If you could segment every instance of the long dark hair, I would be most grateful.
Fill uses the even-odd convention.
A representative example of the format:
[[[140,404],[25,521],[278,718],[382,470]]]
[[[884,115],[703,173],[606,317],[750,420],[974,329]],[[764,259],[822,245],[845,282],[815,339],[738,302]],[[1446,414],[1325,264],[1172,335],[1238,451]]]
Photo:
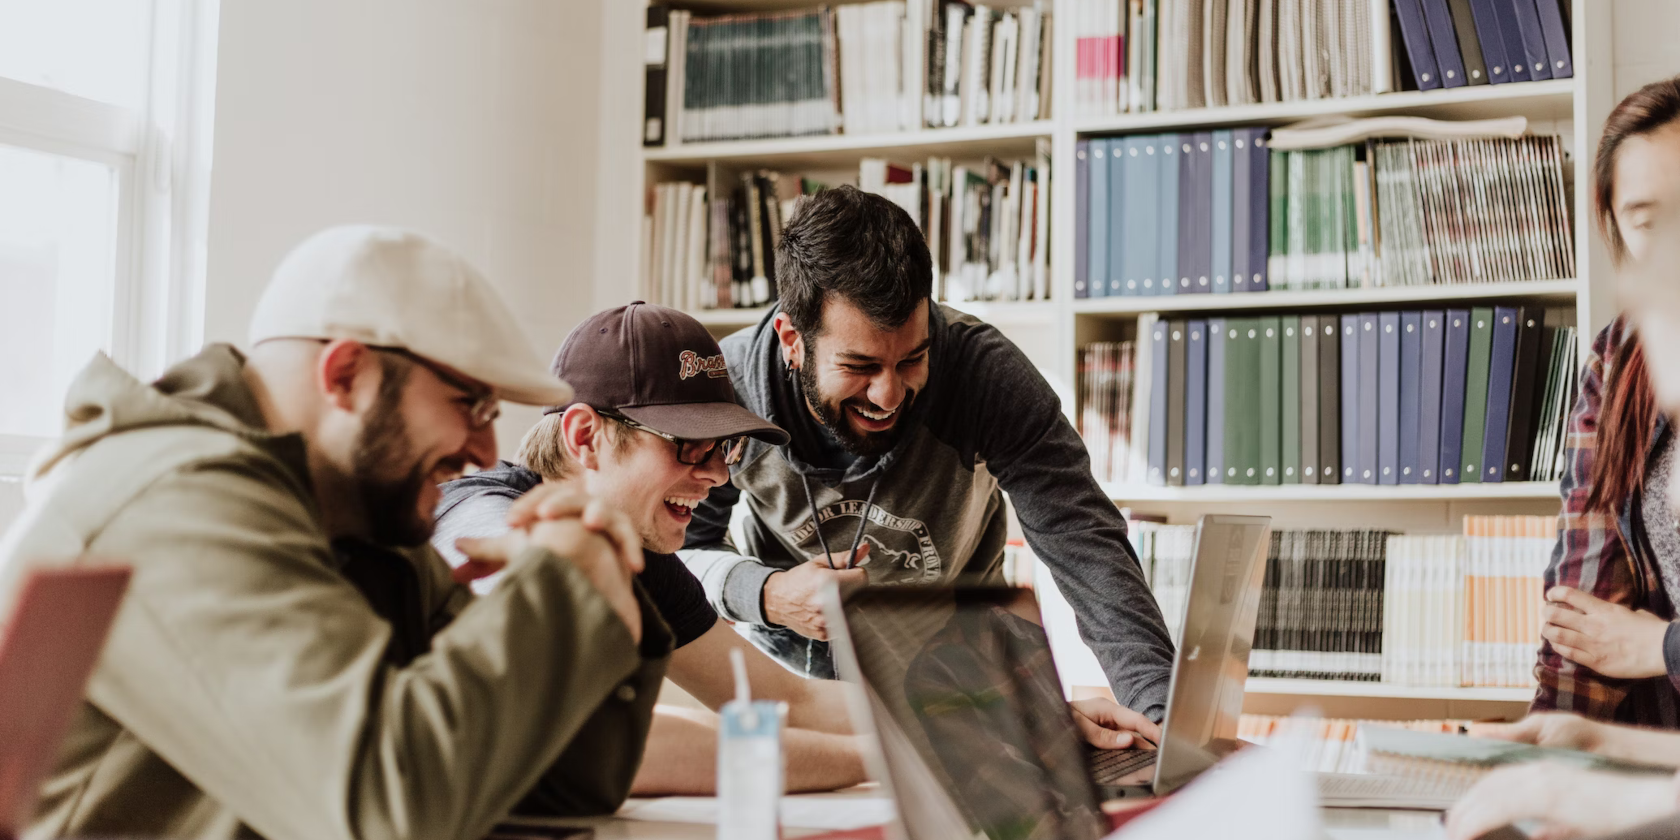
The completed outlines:
[[[1644,352],[1637,335],[1630,331],[1612,357],[1605,359],[1607,367],[1605,389],[1597,427],[1587,509],[1614,515],[1633,493],[1644,490],[1644,460],[1651,441],[1657,409]],[[1614,212],[1614,177],[1617,155],[1627,138],[1647,135],[1680,118],[1680,76],[1646,85],[1623,100],[1608,116],[1593,168],[1595,223],[1618,265],[1627,258],[1627,245],[1616,224]]]

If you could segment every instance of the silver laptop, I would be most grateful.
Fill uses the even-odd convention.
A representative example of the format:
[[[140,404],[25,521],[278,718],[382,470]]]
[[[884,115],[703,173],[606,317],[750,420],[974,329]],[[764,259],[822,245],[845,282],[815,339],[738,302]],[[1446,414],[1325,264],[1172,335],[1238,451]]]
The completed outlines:
[[[1208,515],[1198,525],[1182,645],[1176,654],[1160,750],[1101,751],[1087,747],[1071,717],[1032,592],[1000,587],[871,587],[829,597],[832,654],[843,679],[861,686],[852,710],[859,732],[875,732],[880,748],[871,771],[894,791],[902,835],[917,840],[952,837],[1040,837],[1099,838],[1109,831],[1099,801],[1117,797],[1164,794],[1182,786],[1234,749],[1270,534],[1269,517]]]

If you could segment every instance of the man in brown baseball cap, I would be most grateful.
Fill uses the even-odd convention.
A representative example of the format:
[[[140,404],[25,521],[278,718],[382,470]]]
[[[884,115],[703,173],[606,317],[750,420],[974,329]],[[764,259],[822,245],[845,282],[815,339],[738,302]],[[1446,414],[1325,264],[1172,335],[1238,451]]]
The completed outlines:
[[[676,310],[638,302],[593,315],[574,330],[557,353],[551,371],[574,388],[572,401],[551,407],[521,443],[521,464],[507,463],[445,485],[434,543],[464,578],[491,570],[468,559],[482,539],[502,533],[514,501],[538,486],[572,486],[628,517],[642,541],[644,569],[637,577],[674,635],[677,647],[667,676],[714,710],[733,696],[729,650],[742,649],[755,696],[789,703],[788,784],[791,791],[842,788],[865,780],[860,744],[853,736],[840,685],[800,678],[774,662],[717,619],[701,585],[672,553],[682,545],[693,507],[727,477],[751,437],[779,446],[787,441],[786,432],[738,404],[719,345],[699,322]],[[708,794],[715,791],[716,716],[666,708],[655,715],[646,754],[631,791],[638,794]],[[482,591],[496,585],[492,577],[474,583]]]

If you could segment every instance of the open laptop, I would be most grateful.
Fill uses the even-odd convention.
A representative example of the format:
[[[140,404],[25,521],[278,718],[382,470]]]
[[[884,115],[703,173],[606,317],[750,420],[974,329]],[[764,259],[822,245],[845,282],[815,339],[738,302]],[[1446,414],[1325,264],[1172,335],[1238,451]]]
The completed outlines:
[[[34,568],[22,573],[9,615],[0,625],[0,837],[17,837],[32,814],[41,781],[53,766],[60,744],[82,700],[86,683],[97,661],[129,581],[130,569],[120,566],[75,566],[59,568]]]
[[[1182,642],[1176,655],[1160,750],[1099,751],[1085,745],[1065,700],[1032,592],[1000,587],[871,587],[831,596],[828,619],[833,653],[842,678],[862,686],[862,701],[852,710],[860,731],[875,731],[881,748],[873,773],[894,791],[902,831],[915,840],[950,837],[1101,837],[1109,831],[1099,801],[1127,796],[1164,794],[1182,786],[1234,749],[1270,534],[1269,517],[1208,515],[1198,525]]]

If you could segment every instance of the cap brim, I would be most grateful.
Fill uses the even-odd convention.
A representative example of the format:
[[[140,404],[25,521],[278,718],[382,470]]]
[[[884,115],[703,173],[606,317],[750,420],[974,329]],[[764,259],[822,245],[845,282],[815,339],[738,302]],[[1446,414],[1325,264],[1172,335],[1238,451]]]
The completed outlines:
[[[686,403],[676,404],[628,407],[616,409],[630,419],[663,433],[688,440],[707,440],[747,435],[775,445],[785,445],[790,439],[786,431],[736,403]]]

